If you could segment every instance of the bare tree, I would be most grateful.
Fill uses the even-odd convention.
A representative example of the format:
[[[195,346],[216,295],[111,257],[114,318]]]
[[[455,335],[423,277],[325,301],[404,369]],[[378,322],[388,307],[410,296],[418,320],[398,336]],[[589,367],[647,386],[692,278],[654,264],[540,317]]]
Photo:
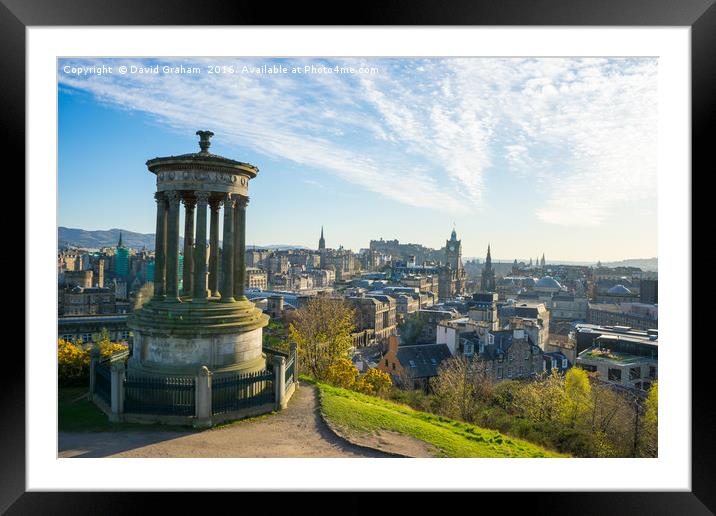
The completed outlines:
[[[348,358],[348,352],[352,345],[352,339],[351,332],[355,326],[356,312],[351,306],[341,299],[324,297],[315,297],[310,300],[306,306],[295,311],[294,319],[289,326],[289,339],[296,343],[302,371],[307,372],[317,379],[324,379],[328,368],[332,363],[341,358]]]
[[[473,421],[478,407],[480,403],[489,399],[492,392],[492,384],[488,369],[485,363],[478,359],[469,359],[463,356],[455,356],[446,360],[440,365],[437,377],[433,379],[432,386],[439,403],[446,413],[453,416],[469,422]]]

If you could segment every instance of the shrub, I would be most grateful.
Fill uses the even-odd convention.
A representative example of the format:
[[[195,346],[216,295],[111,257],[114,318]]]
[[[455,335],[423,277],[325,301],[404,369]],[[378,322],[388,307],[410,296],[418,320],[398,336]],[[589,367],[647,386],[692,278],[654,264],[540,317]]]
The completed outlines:
[[[365,374],[355,382],[355,390],[368,394],[383,397],[388,393],[392,385],[391,377],[386,373],[374,368],[369,368]]]
[[[81,344],[76,344],[62,339],[58,339],[58,382],[60,386],[86,386],[89,382],[89,367],[90,359],[89,352],[82,348]]]
[[[89,386],[89,378],[90,352],[93,344],[83,344],[79,342],[75,343],[58,338],[58,383],[60,387],[75,386]],[[103,358],[107,358],[116,353],[126,350],[127,346],[117,343],[112,343],[108,339],[104,339],[98,342],[100,353]]]

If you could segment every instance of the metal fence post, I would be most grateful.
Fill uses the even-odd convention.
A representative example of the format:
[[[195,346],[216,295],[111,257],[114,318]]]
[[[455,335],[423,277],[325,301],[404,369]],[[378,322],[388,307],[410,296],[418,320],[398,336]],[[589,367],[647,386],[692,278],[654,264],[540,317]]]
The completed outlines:
[[[111,408],[110,421],[121,421],[121,415],[124,411],[124,389],[125,367],[123,362],[111,362],[111,380],[110,384],[111,394]]]
[[[274,380],[275,398],[276,410],[281,410],[286,408],[285,393],[285,378],[286,360],[284,356],[275,355],[273,362],[275,379]]]
[[[93,346],[90,351],[89,386],[89,398],[92,402],[95,389],[95,384],[96,366],[99,362],[100,358],[100,351],[97,346]]]
[[[201,366],[195,379],[195,414],[196,420],[194,424],[197,427],[210,427],[212,423],[212,374],[206,366]]]

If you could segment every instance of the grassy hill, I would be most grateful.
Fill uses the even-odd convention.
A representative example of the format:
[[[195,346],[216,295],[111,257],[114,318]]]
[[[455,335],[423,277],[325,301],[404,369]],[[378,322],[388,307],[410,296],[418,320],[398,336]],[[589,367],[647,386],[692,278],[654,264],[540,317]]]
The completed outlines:
[[[439,457],[487,457],[491,458],[542,457],[567,457],[565,455],[550,451],[526,441],[509,437],[496,431],[435,415],[418,411],[406,406],[374,397],[312,381],[319,388],[321,402],[321,410],[325,419],[332,425],[348,436],[373,434],[381,431],[394,432],[420,440],[434,447]]]

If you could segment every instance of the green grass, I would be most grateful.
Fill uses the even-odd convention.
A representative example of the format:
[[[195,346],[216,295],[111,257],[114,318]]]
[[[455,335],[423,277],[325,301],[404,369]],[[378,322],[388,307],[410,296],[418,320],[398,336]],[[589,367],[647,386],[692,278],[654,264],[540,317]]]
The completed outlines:
[[[110,422],[107,416],[93,403],[86,398],[87,388],[81,387],[68,387],[58,389],[58,430],[69,432],[105,432],[142,430],[181,431],[194,430],[190,427],[154,424],[126,423]]]
[[[493,458],[522,457],[567,457],[565,455],[554,452],[520,439],[509,437],[499,432],[428,413],[417,411],[409,407],[381,399],[317,382],[312,382],[318,387],[321,397],[321,408],[324,415],[330,422],[339,428],[350,433],[372,434],[381,430],[390,431],[413,437],[436,447],[441,457],[489,457]],[[303,381],[311,381],[307,377]]]

